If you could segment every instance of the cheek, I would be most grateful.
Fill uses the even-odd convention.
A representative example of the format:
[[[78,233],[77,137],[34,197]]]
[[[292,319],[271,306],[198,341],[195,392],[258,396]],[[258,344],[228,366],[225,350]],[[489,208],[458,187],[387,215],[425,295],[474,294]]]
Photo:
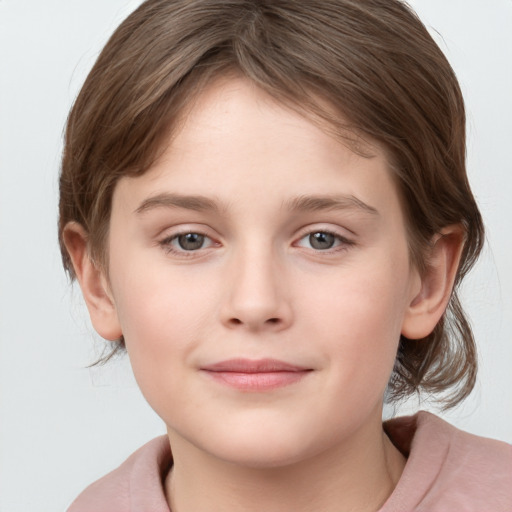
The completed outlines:
[[[404,276],[404,268],[398,273],[392,272],[395,265],[388,264],[384,261],[383,265],[344,269],[335,279],[326,280],[323,290],[311,284],[307,302],[301,308],[312,313],[308,317],[309,324],[306,330],[316,333],[315,338],[326,355],[334,356],[336,364],[343,366],[343,371],[356,381],[361,377],[365,378],[370,374],[380,373],[381,379],[386,382],[393,367],[407,301],[407,280]]]
[[[208,328],[207,323],[215,313],[211,308],[217,303],[213,299],[207,283],[200,286],[199,280],[191,279],[179,272],[170,272],[166,265],[159,266],[135,265],[133,260],[124,269],[122,263],[116,268],[118,276],[123,276],[123,280],[113,280],[114,298],[127,349],[136,378],[143,390],[154,381],[159,372],[169,369],[170,373],[176,373],[179,361],[183,361],[204,339]]]

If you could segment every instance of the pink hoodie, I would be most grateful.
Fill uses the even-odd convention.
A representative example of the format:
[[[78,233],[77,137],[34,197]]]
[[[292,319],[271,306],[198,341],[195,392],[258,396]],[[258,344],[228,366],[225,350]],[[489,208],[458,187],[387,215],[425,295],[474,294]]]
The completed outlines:
[[[413,416],[393,419],[384,424],[384,429],[394,444],[407,458],[405,469],[395,489],[379,512],[512,512],[512,446],[502,442],[476,436],[459,430],[437,417],[427,412],[421,412]],[[72,504],[67,512],[170,512],[164,495],[163,480],[172,463],[172,457],[167,437],[162,436],[147,443],[124,462],[120,467],[89,486]]]

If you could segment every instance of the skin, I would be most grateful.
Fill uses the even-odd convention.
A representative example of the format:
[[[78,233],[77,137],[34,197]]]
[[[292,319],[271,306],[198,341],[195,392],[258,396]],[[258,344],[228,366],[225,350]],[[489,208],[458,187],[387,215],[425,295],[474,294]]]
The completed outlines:
[[[359,156],[301,115],[284,108],[243,78],[215,82],[200,96],[160,160],[140,178],[121,178],[115,189],[110,223],[108,276],[88,258],[86,232],[74,222],[66,226],[65,239],[96,330],[108,340],[124,336],[135,376],[146,399],[166,424],[175,463],[165,482],[169,503],[174,512],[235,510],[300,511],[378,510],[393,491],[406,461],[383,432],[381,423],[383,396],[393,365],[401,332],[409,338],[422,338],[432,330],[447,306],[463,238],[456,227],[449,228],[433,243],[430,270],[422,277],[410,263],[403,213],[383,149],[374,144],[371,158]],[[301,378],[284,386],[262,390],[239,389],[216,380],[205,367],[231,358],[276,359],[305,369]],[[178,235],[197,232],[205,237],[203,245],[181,247]],[[333,233],[333,237],[322,235],[330,248],[314,246],[314,233]]]

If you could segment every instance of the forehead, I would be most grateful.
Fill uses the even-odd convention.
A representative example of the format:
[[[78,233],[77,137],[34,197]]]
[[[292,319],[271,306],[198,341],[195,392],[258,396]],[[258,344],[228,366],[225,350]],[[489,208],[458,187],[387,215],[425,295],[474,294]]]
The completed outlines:
[[[379,145],[366,143],[364,156],[336,137],[321,124],[298,112],[279,103],[247,79],[233,78],[227,80],[217,80],[194,99],[159,160],[142,177],[121,179],[114,194],[114,204],[120,195],[129,195],[132,203],[163,193],[212,196],[225,205],[258,203],[259,207],[281,205],[298,197],[311,196],[341,195],[354,198],[369,205],[397,201],[395,188],[391,178],[385,153]]]
[[[173,148],[183,150],[187,149],[187,143],[191,141],[193,146],[202,143],[209,145],[215,137],[227,135],[235,140],[236,135],[232,130],[235,125],[242,130],[237,135],[253,137],[255,141],[265,142],[263,137],[271,131],[276,132],[285,128],[290,131],[295,130],[294,136],[296,142],[302,137],[320,142],[328,135],[337,143],[344,143],[356,154],[370,158],[384,149],[381,144],[369,136],[365,135],[332,104],[326,95],[322,96],[311,91],[298,96],[292,93],[270,87],[270,92],[266,92],[250,79],[231,71],[225,76],[213,76],[210,81],[204,83],[190,93],[189,98],[173,130]],[[277,137],[274,142],[283,144],[287,142],[284,137]]]

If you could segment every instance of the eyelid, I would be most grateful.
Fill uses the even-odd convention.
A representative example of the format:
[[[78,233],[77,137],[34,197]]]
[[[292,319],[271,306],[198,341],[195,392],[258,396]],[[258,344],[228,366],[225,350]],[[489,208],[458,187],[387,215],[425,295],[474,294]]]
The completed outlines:
[[[172,254],[182,258],[198,257],[205,254],[203,253],[213,247],[222,245],[214,239],[214,237],[207,233],[208,229],[201,228],[197,229],[191,225],[189,226],[180,226],[175,228],[175,230],[165,230],[166,232],[165,236],[160,237],[157,243],[167,254]],[[207,247],[202,247],[196,250],[188,250],[177,248],[172,243],[180,237],[188,234],[196,234],[201,236],[210,241]]]
[[[205,251],[222,245],[215,237],[209,234],[210,230],[205,226],[197,227],[191,224],[189,225],[181,225],[164,230],[165,235],[160,237],[157,243],[166,253],[175,255],[182,258],[199,257],[205,254]],[[319,224],[315,226],[309,225],[299,230],[292,245],[315,253],[327,255],[345,250],[352,246],[357,244],[353,237],[347,234],[348,229],[343,229]],[[326,249],[319,249],[305,247],[299,244],[304,238],[315,233],[325,233],[334,236],[337,241],[336,246]],[[177,248],[171,243],[180,237],[187,234],[197,234],[202,236],[209,241],[208,246],[193,250],[188,250]]]
[[[347,248],[356,244],[355,240],[351,237],[347,236],[335,228],[318,225],[320,226],[314,227],[308,226],[307,228],[303,228],[298,234],[294,245],[308,249],[316,253],[320,253],[327,254],[347,249]],[[329,234],[335,237],[339,243],[332,248],[322,249],[307,248],[297,244],[301,241],[314,233],[324,233]]]
[[[173,225],[166,225],[163,229],[159,229],[158,234],[155,235],[159,243],[166,240],[190,233],[199,234],[214,240],[214,239],[218,238],[213,230],[207,225],[201,223],[185,222],[181,222]]]

